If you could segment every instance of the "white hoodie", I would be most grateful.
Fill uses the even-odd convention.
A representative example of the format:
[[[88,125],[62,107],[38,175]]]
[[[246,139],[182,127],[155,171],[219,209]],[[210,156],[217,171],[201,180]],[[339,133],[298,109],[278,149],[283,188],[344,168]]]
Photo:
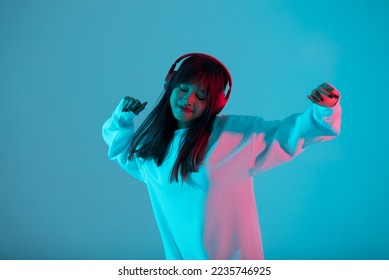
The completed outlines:
[[[178,182],[169,183],[169,177],[179,151],[179,142],[187,129],[176,130],[167,155],[162,165],[158,167],[153,160],[146,161],[141,158],[128,159],[130,141],[134,133],[134,114],[129,112],[121,112],[123,100],[103,126],[103,138],[109,147],[108,156],[111,160],[116,160],[125,171],[143,182],[147,185],[152,205],[163,243],[166,259],[264,259],[262,241],[253,189],[253,175],[262,172],[292,159],[299,154],[311,143],[332,139],[340,133],[341,107],[339,103],[331,108],[323,107],[313,104],[304,114],[294,114],[281,121],[266,121],[259,117],[225,115],[216,117],[206,156],[198,172],[189,174],[187,179],[184,183],[180,177]]]

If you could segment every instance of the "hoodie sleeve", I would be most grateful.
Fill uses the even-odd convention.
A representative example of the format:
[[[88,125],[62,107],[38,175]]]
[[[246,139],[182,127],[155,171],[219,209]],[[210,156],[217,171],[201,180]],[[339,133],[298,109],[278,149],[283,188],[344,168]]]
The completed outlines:
[[[309,144],[317,142],[330,140],[340,134],[341,116],[341,111],[340,101],[333,107],[325,107],[314,104],[304,113],[292,115],[281,121],[264,121],[260,122],[254,126],[254,130],[252,134],[252,145],[250,159],[250,175],[254,175],[260,172],[267,170],[292,159],[301,153]]]
[[[144,181],[139,168],[139,163],[137,158],[135,157],[131,160],[128,159],[129,154],[130,142],[134,134],[134,119],[135,115],[131,112],[122,112],[123,101],[122,99],[120,103],[117,107],[110,118],[103,123],[102,132],[103,138],[105,142],[108,146],[108,158],[117,162],[127,173],[140,180]]]

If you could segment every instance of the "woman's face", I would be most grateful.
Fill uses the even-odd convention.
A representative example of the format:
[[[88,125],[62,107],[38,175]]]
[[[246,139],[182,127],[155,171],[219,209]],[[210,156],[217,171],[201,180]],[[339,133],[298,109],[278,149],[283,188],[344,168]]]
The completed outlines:
[[[190,126],[193,122],[196,119],[202,115],[206,107],[207,103],[207,93],[195,85],[190,83],[184,83],[173,89],[170,99],[170,103],[172,111],[174,116],[178,122],[178,128],[186,128]]]

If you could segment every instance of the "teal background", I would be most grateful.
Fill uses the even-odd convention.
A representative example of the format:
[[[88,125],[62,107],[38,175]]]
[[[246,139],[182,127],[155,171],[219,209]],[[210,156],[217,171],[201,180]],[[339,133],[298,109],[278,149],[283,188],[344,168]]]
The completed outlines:
[[[0,148],[1,158],[0,181],[0,259],[164,259],[163,250],[145,185],[128,175],[107,158],[107,148],[101,137],[101,126],[125,94],[150,102],[145,111],[135,122],[139,125],[154,105],[162,89],[164,78],[174,59],[187,52],[204,52],[219,58],[230,69],[234,82],[233,92],[223,114],[259,115],[267,119],[281,119],[293,113],[304,111],[310,103],[306,97],[314,87],[325,81],[332,83],[342,92],[343,122],[341,135],[334,140],[309,147],[303,154],[291,162],[255,177],[255,187],[266,259],[389,259],[388,129],[387,116],[389,70],[388,59],[389,2],[376,0],[364,1],[329,0],[309,1],[254,0],[230,1],[221,0],[155,1],[148,0],[109,1],[97,0],[43,1],[0,0]]]

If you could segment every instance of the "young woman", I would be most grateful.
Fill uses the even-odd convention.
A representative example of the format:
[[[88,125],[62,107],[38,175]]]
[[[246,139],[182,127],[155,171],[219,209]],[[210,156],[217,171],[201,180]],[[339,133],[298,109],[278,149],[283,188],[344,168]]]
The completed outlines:
[[[332,139],[340,133],[341,108],[339,103],[340,93],[330,84],[324,83],[312,91],[308,97],[313,104],[305,113],[292,115],[281,121],[266,121],[259,117],[227,115],[218,116],[228,99],[232,85],[231,77],[226,67],[218,60],[208,55],[196,53],[181,56],[172,66],[166,78],[163,95],[156,106],[138,129],[134,130],[133,118],[145,108],[147,102],[143,103],[133,97],[124,97],[111,116],[103,125],[103,137],[109,147],[108,158],[117,161],[124,170],[147,185],[152,205],[167,259],[264,259],[259,223],[253,189],[253,176],[294,158],[312,143]],[[176,64],[181,61],[179,68],[175,70]]]

